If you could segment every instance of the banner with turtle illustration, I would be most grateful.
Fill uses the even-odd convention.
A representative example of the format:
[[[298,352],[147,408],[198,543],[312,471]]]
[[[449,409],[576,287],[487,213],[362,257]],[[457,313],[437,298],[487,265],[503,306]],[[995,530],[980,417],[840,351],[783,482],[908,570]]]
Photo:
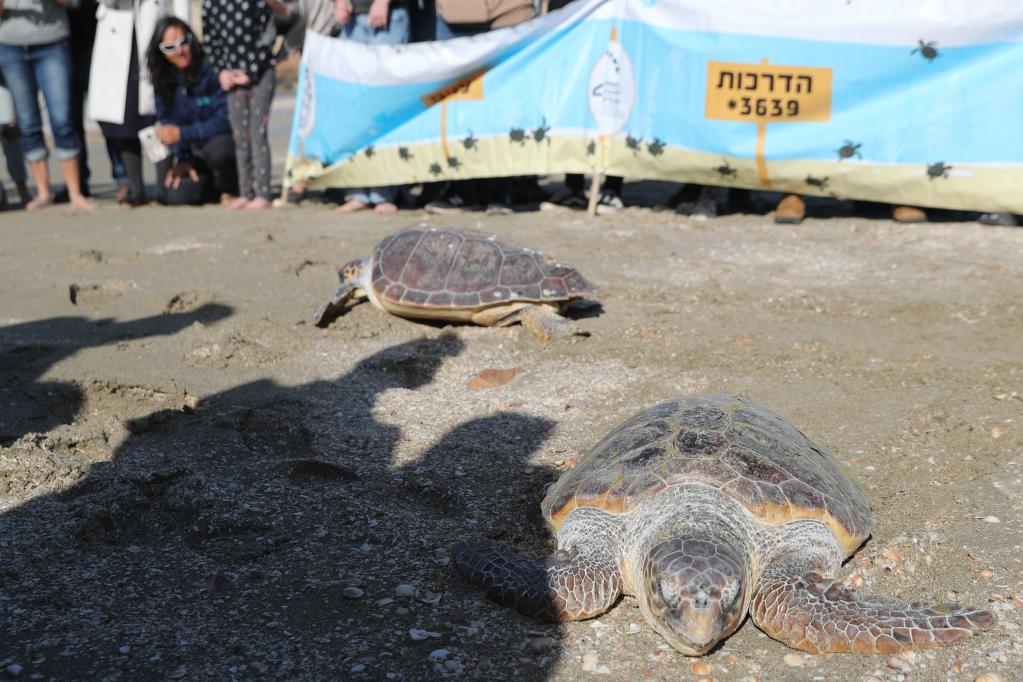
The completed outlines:
[[[790,0],[782,4],[745,0],[579,0],[564,9],[519,26],[450,41],[393,46],[367,45],[309,34],[303,58],[285,182],[313,187],[360,187],[479,177],[599,171],[626,177],[685,181],[925,206],[1023,213],[1023,26],[1023,4],[1008,0],[904,0]]]

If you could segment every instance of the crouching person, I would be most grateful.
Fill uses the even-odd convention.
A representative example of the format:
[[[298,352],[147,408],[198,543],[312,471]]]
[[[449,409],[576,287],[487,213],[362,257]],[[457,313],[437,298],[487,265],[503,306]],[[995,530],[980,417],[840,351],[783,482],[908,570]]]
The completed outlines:
[[[202,45],[186,23],[174,16],[159,20],[146,56],[147,65],[151,75],[156,97],[156,137],[171,149],[171,155],[157,164],[158,200],[169,205],[194,205],[217,200],[225,204],[239,192],[234,144],[228,114],[228,93],[221,88],[216,71],[206,59]]]

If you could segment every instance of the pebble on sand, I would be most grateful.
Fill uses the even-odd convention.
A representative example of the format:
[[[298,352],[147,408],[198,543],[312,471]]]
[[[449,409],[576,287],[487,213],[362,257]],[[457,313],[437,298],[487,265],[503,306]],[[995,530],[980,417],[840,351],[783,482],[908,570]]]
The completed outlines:
[[[534,638],[529,641],[529,647],[532,652],[537,655],[545,654],[553,650],[557,643],[556,639],[552,637],[537,637],[539,638]]]
[[[356,599],[361,597],[364,595],[364,591],[357,587],[352,586],[344,589],[342,593],[344,597],[351,599]]]
[[[410,597],[414,596],[415,592],[415,588],[411,585],[407,584],[399,584],[395,590],[395,595],[399,597]]]
[[[706,662],[702,661],[697,661],[691,664],[690,668],[693,673],[699,676],[704,676],[710,674],[710,666]]]
[[[9,675],[14,676],[18,676],[23,671],[23,667],[16,663],[7,666],[5,670]]]
[[[783,658],[783,662],[787,665],[791,667],[800,667],[804,665],[806,659],[802,655],[794,653],[787,653]]]
[[[599,674],[610,674],[610,670],[608,666],[600,664],[597,654],[594,652],[589,652],[583,655],[582,666],[583,671]]]
[[[974,678],[974,682],[1006,682],[1006,678],[1001,675],[997,673],[984,673]]]
[[[429,638],[440,638],[441,634],[437,632],[428,631],[414,628],[408,631],[410,638],[414,641],[422,641]]]

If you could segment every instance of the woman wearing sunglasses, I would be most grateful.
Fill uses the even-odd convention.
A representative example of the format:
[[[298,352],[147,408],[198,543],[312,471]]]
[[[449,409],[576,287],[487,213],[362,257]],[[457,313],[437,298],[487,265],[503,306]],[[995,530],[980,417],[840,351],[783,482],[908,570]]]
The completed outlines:
[[[217,73],[206,58],[203,46],[186,23],[175,17],[166,17],[158,22],[146,55],[146,63],[153,80],[156,97],[157,138],[171,149],[171,156],[157,164],[158,198],[164,203],[172,205],[195,204],[218,199],[223,203],[233,199],[238,190],[238,183],[234,145],[228,113],[228,93],[220,86]]]
[[[129,195],[121,204],[131,206],[143,205],[146,201],[143,179],[142,153],[138,132],[154,123],[155,106],[152,83],[144,62],[144,51],[150,43],[157,21],[162,17],[174,15],[187,19],[190,14],[190,0],[99,0],[98,21],[92,60],[87,115],[100,123],[104,135],[118,150],[124,162],[130,189]]]

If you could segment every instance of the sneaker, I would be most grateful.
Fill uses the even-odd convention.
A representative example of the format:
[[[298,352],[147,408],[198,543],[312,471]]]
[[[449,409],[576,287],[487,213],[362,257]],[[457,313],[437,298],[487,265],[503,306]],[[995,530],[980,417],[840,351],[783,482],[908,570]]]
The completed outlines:
[[[995,213],[984,213],[978,218],[978,222],[985,225],[994,226],[1014,227],[1018,225],[1017,219],[1014,214],[1008,213],[997,212]]]
[[[423,208],[429,213],[443,215],[465,212],[471,208],[460,195],[455,194],[451,194],[438,200],[427,203]]]
[[[563,187],[553,194],[548,201],[542,203],[573,209],[583,209],[587,208],[588,202],[584,193],[567,187]]]
[[[499,203],[491,203],[486,207],[485,214],[488,215],[508,215],[514,213],[513,209],[505,204]]]
[[[596,213],[600,215],[608,214],[624,208],[624,204],[620,197],[617,193],[606,191],[602,191],[598,200]]]

